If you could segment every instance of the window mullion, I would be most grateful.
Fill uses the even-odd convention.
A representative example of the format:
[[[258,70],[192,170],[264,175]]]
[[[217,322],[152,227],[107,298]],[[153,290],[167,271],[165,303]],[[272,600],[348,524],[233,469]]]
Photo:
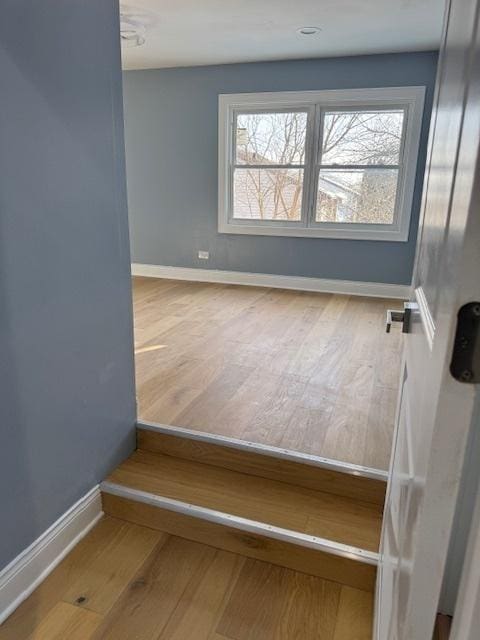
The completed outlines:
[[[309,198],[309,204],[307,224],[309,227],[313,225],[315,221],[315,213],[317,197],[318,175],[318,168],[321,162],[323,130],[324,110],[320,104],[315,104],[315,115],[314,119],[311,170],[311,179],[309,185],[310,189]]]
[[[305,169],[307,165],[303,164],[240,164],[234,163],[234,169],[248,169],[252,170],[259,169]]]
[[[315,112],[314,107],[310,107],[308,111],[307,129],[306,133],[305,148],[305,156],[303,182],[302,208],[301,213],[301,218],[302,226],[308,227],[308,223],[310,206],[310,187],[312,180],[312,170],[314,139],[314,130]]]
[[[394,170],[400,170],[401,164],[382,165],[374,164],[321,164],[320,162],[319,167],[320,169],[339,170],[337,171],[348,170],[362,170],[366,169],[387,170],[391,169]]]

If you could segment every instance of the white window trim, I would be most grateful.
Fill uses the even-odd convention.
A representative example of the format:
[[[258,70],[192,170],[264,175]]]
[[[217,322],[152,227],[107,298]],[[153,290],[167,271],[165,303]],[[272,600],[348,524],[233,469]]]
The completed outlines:
[[[408,241],[424,106],[425,87],[421,86],[404,87],[309,91],[230,94],[219,95],[218,168],[218,233],[325,238],[378,240],[404,242]],[[297,108],[314,109],[318,103],[323,107],[405,107],[404,142],[402,152],[402,167],[399,173],[394,223],[387,225],[352,223],[320,223],[272,221],[254,221],[236,220],[231,217],[232,170],[233,154],[233,124],[236,110]],[[305,179],[309,180],[306,170]],[[307,145],[313,142],[307,139]]]

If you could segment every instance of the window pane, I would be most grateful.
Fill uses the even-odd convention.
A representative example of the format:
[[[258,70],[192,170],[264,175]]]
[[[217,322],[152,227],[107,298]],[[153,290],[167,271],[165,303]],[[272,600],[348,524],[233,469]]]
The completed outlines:
[[[233,217],[239,219],[280,220],[297,221],[301,220],[301,213],[304,169],[246,169],[236,168],[234,176]]]
[[[403,110],[389,111],[369,111],[326,112],[324,120],[322,147],[322,164],[398,165],[399,160],[404,114]]]
[[[279,112],[273,113],[238,114],[237,119],[236,146],[236,164],[303,164],[305,157],[305,144],[307,121],[307,112],[296,112],[290,113]]]
[[[373,169],[351,170],[326,169],[319,172],[318,191],[316,211],[316,222],[325,222],[387,224],[393,224],[398,175],[398,169]]]

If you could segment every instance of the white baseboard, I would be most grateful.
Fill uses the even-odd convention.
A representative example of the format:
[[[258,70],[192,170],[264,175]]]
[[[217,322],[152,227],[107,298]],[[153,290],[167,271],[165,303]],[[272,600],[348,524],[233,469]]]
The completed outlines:
[[[409,299],[411,289],[410,285],[403,285],[382,283],[316,278],[242,272],[179,267],[132,263],[132,275],[158,278],[205,282],[256,286],[300,290],[386,298]]]
[[[20,605],[89,531],[96,524],[103,514],[99,486],[97,485],[76,503],[36,540],[0,572],[0,624]]]

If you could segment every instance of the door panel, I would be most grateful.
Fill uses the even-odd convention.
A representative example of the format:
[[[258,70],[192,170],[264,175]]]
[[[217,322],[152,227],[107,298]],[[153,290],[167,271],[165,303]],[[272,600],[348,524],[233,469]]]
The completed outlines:
[[[404,533],[413,481],[413,464],[411,450],[411,430],[410,411],[408,393],[408,376],[403,383],[402,393],[401,408],[399,419],[398,440],[396,446],[396,454],[392,470],[392,476],[395,480],[391,484],[390,507],[392,526],[397,547],[401,549]]]
[[[375,640],[431,640],[443,575],[467,440],[472,423],[474,403],[479,394],[478,385],[460,384],[450,375],[449,368],[458,310],[466,302],[480,299],[480,161],[480,48],[476,42],[480,0],[451,0],[440,61],[436,98],[430,136],[427,178],[423,196],[423,211],[414,276],[414,304],[409,331],[404,337],[404,359],[402,367],[402,389],[399,400],[382,535],[377,590]]]

